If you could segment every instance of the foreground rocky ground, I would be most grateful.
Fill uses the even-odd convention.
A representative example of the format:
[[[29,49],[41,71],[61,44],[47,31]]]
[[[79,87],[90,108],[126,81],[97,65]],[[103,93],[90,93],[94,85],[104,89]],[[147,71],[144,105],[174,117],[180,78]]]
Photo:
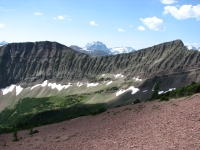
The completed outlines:
[[[72,150],[100,150],[109,149],[114,150],[122,149],[127,150],[131,149],[140,150],[160,150],[164,149],[168,150],[183,149],[200,150],[200,94],[197,94],[190,97],[175,99],[165,102],[154,101],[152,102],[146,102],[134,105],[130,105],[108,110],[101,114],[94,116],[89,116],[77,118],[72,120],[36,128],[40,132],[30,136],[28,130],[20,131],[17,133],[20,140],[16,142],[12,142],[12,133],[0,135],[0,149],[11,150],[30,150],[34,149],[57,150],[63,150],[67,149]]]

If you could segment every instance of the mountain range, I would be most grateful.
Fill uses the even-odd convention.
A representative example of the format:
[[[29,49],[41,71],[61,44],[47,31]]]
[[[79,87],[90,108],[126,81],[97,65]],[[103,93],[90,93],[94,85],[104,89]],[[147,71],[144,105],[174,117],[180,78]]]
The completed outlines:
[[[91,56],[77,51],[83,50],[77,46],[68,47],[59,43],[47,41],[16,43],[9,43],[0,47],[0,113],[0,123],[5,131],[4,127],[10,127],[17,122],[21,126],[26,126],[31,121],[28,119],[37,120],[43,116],[46,118],[37,125],[39,125],[79,116],[90,114],[94,114],[103,111],[102,107],[107,109],[132,103],[139,99],[141,102],[149,99],[154,92],[154,88],[159,84],[159,89],[158,94],[164,93],[189,84],[193,82],[200,82],[200,60],[200,52],[196,50],[189,50],[180,39],[156,45],[136,51],[132,53],[128,53],[106,56]],[[55,119],[49,118],[50,120],[46,119],[54,114]],[[64,114],[69,116],[58,119]],[[102,45],[100,42],[96,47]],[[103,51],[98,50],[98,54]],[[90,48],[92,45],[88,45]]]
[[[70,48],[71,48],[79,52],[87,54],[93,56],[106,56],[120,54],[126,53],[135,52],[135,51],[136,50],[131,47],[121,47],[107,48],[107,46],[101,42],[99,41],[95,41],[97,42],[94,42],[86,44],[86,46],[82,48],[75,45],[70,46]]]
[[[180,39],[174,41],[160,44],[144,49],[136,51],[133,53],[129,53],[118,55],[95,57],[91,57],[85,54],[80,53],[64,45],[54,42],[50,42],[48,41],[31,43],[33,42],[19,43],[11,43],[0,47],[0,88],[5,88],[13,84],[19,85],[24,88],[40,84],[45,80],[62,84],[70,82],[74,83],[78,81],[89,82],[95,82],[99,77],[106,81],[106,77],[101,77],[102,74],[107,74],[107,76],[113,80],[110,76],[117,74],[125,75],[125,82],[123,84],[130,82],[131,84],[134,80],[141,81],[138,79],[142,79],[143,83],[136,86],[146,90],[152,88],[152,84],[159,78],[161,86],[164,90],[174,87],[182,86],[191,82],[192,81],[199,81],[198,74],[199,63],[198,59],[200,54],[198,51],[188,51]]]

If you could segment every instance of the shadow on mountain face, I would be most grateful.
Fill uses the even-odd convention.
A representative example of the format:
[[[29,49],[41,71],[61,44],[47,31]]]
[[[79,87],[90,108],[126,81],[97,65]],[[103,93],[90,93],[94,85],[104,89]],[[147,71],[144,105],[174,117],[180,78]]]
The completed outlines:
[[[82,116],[95,115],[99,114],[105,111],[106,111],[105,104],[101,103],[97,104],[76,104],[67,108],[61,107],[62,108],[57,108],[50,110],[45,111],[36,113],[34,114],[29,114],[25,115],[21,114],[15,114],[15,119],[13,122],[13,118],[11,114],[13,114],[13,111],[15,111],[15,109],[8,109],[5,111],[1,113],[0,120],[1,123],[0,134],[14,131],[17,127],[18,130],[27,129],[34,127],[50,124],[72,119],[78,117]],[[21,107],[19,104],[17,107]]]

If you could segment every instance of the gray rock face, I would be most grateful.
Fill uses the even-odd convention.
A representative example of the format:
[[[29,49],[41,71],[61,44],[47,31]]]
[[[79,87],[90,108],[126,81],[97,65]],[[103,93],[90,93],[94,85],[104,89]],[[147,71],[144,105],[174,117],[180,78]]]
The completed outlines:
[[[98,75],[106,73],[113,73],[115,74],[120,73],[125,75],[128,79],[137,76],[141,77],[143,79],[150,79],[156,76],[161,76],[187,72],[192,72],[196,75],[194,79],[198,81],[199,79],[197,75],[200,67],[200,52],[191,50],[189,52],[180,40],[175,40],[175,41],[164,43],[151,47],[137,51],[133,53],[123,54],[110,56],[94,57],[80,53],[68,47],[55,42],[39,42],[33,43],[29,42],[25,43],[11,43],[0,47],[0,88],[4,88],[12,84],[20,84],[25,87],[47,80],[53,81],[59,83],[71,82],[79,80],[86,80],[91,81]]]

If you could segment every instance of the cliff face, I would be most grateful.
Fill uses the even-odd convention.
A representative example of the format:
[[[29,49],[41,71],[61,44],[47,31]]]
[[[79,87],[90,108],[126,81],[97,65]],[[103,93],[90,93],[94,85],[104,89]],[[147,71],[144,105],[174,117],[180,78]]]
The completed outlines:
[[[138,75],[140,78],[145,79],[171,74],[186,72],[200,68],[200,52],[196,51],[188,51],[180,40],[164,43],[151,47],[137,51],[133,53],[110,56],[92,57],[85,54],[79,53],[68,47],[55,42],[47,42],[49,41],[32,43],[12,43],[0,47],[0,88],[3,88],[12,84],[20,84],[25,87],[31,85],[41,82],[45,80],[50,80],[63,83],[66,82],[79,80],[93,80],[98,75],[105,73],[119,73],[124,74],[128,79]]]

